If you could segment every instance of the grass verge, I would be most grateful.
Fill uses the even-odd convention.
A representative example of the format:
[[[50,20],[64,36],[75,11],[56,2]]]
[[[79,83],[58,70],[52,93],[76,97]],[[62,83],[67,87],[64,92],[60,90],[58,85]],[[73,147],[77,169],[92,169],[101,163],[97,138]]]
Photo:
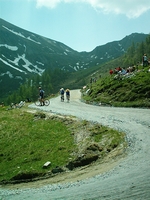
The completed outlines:
[[[0,108],[1,115],[0,116],[0,182],[5,183],[19,179],[31,179],[39,177],[43,177],[51,173],[51,171],[59,166],[60,167],[66,166],[69,162],[74,160],[78,158],[82,153],[88,154],[87,150],[93,143],[99,145],[99,155],[106,155],[112,150],[119,147],[124,141],[124,134],[111,129],[84,121],[80,121],[69,119],[65,117],[59,118],[56,116],[48,117],[43,113],[30,113],[23,109],[6,110],[6,108]],[[52,162],[49,168],[43,169],[43,164],[48,161]],[[80,138],[79,140],[76,138]]]

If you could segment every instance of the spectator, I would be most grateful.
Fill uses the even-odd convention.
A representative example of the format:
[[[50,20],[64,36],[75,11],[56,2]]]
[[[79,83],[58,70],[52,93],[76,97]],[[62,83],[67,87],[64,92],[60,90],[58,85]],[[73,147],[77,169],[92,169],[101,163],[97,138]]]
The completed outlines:
[[[143,56],[143,67],[147,67],[148,66],[148,62],[147,55],[145,53]]]
[[[110,74],[111,76],[113,74],[113,70],[111,68],[109,72]]]

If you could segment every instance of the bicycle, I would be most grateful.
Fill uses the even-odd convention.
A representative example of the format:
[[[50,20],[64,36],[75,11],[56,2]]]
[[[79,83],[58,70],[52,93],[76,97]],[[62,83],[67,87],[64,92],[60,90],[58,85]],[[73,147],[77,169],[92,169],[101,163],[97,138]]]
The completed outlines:
[[[70,100],[70,95],[66,95],[67,102],[71,101]]]
[[[39,98],[36,102],[35,100],[35,105],[38,106],[48,106],[50,104],[50,100],[46,99],[45,98],[42,102],[43,105],[41,105],[41,102]]]
[[[61,94],[61,101],[64,102],[64,94]]]

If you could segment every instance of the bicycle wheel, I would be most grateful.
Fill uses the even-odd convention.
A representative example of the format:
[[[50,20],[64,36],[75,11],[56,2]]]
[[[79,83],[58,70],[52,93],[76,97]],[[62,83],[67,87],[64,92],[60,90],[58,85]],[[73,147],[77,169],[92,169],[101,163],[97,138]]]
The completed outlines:
[[[44,102],[46,107],[47,106],[50,104],[50,101],[47,99],[46,98]]]
[[[67,102],[71,101],[70,100],[70,96],[68,95],[66,95]]]
[[[39,100],[37,100],[36,102],[35,100],[35,105],[38,106],[40,106],[41,105]]]

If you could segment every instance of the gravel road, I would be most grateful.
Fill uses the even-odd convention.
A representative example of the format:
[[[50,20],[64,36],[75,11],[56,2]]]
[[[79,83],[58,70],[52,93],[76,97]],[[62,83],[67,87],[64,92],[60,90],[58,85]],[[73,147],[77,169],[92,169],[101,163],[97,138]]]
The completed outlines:
[[[73,90],[71,93],[71,99],[70,103],[64,102],[60,102],[60,97],[51,99],[51,103],[48,107],[44,106],[39,108],[45,111],[55,113],[75,116],[79,118],[101,123],[102,124],[126,133],[127,140],[129,144],[127,152],[127,156],[123,159],[115,166],[108,171],[105,172],[86,179],[64,183],[54,184],[40,185],[35,188],[31,187],[21,188],[16,189],[2,186],[0,188],[0,200],[104,200],[122,200],[126,199],[135,200],[146,200],[150,199],[150,109],[119,108],[111,107],[94,106],[85,104],[80,101],[81,94],[79,90]],[[29,107],[35,108],[34,104]]]

